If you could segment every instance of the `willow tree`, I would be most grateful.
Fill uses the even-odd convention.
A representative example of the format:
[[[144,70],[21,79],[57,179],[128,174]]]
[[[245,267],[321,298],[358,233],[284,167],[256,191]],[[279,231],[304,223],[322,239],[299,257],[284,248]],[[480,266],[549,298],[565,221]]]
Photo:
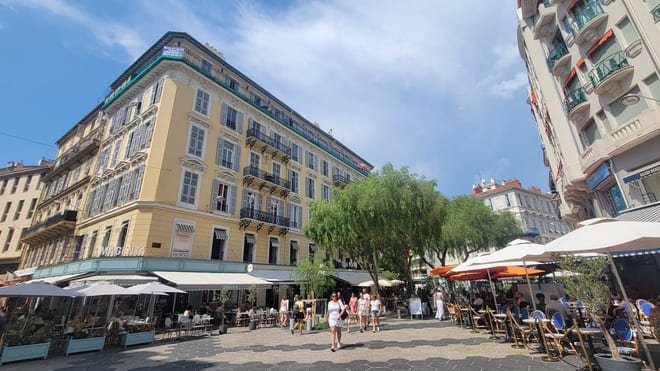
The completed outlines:
[[[380,271],[384,268],[391,269],[407,282],[412,293],[412,280],[411,261],[415,255],[424,257],[434,242],[440,239],[445,206],[445,199],[434,190],[436,184],[408,172],[406,167],[399,170],[388,164],[379,172],[375,172],[365,179],[350,184],[342,190],[336,191],[331,201],[318,201],[312,204],[312,218],[305,231],[308,236],[333,253],[348,255],[369,273],[376,285],[376,289],[380,290],[378,283]]]

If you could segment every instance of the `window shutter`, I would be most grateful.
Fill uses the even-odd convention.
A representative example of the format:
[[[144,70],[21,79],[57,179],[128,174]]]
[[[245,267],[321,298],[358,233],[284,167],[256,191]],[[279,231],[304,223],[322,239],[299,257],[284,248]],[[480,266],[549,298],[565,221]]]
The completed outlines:
[[[256,194],[255,201],[255,210],[259,210],[259,211],[263,210],[262,207],[262,195],[260,194]]]
[[[228,107],[226,103],[223,103],[222,105],[221,116],[220,121],[221,125],[226,126],[227,118],[227,113]]]
[[[242,202],[242,208],[248,208],[248,191],[245,189],[243,189]]]
[[[217,165],[221,165],[222,161],[222,156],[224,145],[224,139],[220,137],[219,136],[217,144],[216,157],[216,163]]]
[[[234,152],[233,169],[237,171],[240,169],[240,158],[241,148],[238,144],[237,146],[236,144]]]
[[[236,130],[238,133],[242,133],[243,122],[243,118],[244,116],[242,112],[237,111],[236,118]]]
[[[212,185],[211,199],[210,208],[211,210],[216,211],[217,209],[217,202],[216,197],[218,196],[219,186],[219,181],[216,179],[214,179]]]
[[[234,215],[235,211],[236,205],[237,187],[235,185],[231,185],[229,191],[229,202],[228,206],[230,214]]]
[[[271,196],[267,196],[266,201],[266,212],[269,213],[271,212],[271,204],[273,200]]]

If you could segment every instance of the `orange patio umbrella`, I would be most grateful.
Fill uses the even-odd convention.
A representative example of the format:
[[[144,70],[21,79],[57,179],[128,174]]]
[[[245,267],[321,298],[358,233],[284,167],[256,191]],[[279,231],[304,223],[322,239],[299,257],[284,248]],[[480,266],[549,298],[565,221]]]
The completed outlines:
[[[532,276],[540,275],[546,271],[539,269],[528,268],[517,266],[506,266],[504,270],[501,270],[494,273],[492,275],[493,278],[505,278],[514,277],[525,276],[525,271],[527,271],[527,275]]]
[[[445,265],[447,266],[442,266],[434,268],[434,269],[429,272],[429,276],[440,276],[444,277],[447,272],[448,272],[455,267],[457,266],[455,265]]]

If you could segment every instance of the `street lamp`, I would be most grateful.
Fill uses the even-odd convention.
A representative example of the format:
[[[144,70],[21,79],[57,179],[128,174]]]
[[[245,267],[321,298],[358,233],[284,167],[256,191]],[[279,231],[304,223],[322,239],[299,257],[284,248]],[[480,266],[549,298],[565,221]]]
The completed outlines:
[[[642,98],[645,99],[651,100],[656,102],[660,102],[660,99],[658,99],[651,97],[644,96],[637,94],[628,94],[624,96],[620,99],[621,103],[627,106],[630,106],[638,103]]]

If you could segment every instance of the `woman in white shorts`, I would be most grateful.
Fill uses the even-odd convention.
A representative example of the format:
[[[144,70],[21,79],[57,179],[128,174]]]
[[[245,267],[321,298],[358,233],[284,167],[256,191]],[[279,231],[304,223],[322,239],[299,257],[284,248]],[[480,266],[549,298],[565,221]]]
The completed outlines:
[[[328,322],[329,327],[331,336],[331,351],[334,352],[341,348],[341,330],[343,326],[343,322],[341,319],[341,315],[344,310],[345,312],[345,306],[339,301],[336,293],[332,293],[331,298],[331,302],[329,300],[326,314],[326,318]]]
[[[379,297],[378,293],[374,294],[370,303],[371,312],[371,316],[373,323],[373,332],[380,331],[380,321],[379,317],[381,313],[382,305],[382,304],[379,298]]]
[[[367,302],[364,297],[362,292],[359,295],[358,304],[358,308],[359,322],[360,332],[362,333],[366,327],[367,317],[368,319],[367,306]]]

